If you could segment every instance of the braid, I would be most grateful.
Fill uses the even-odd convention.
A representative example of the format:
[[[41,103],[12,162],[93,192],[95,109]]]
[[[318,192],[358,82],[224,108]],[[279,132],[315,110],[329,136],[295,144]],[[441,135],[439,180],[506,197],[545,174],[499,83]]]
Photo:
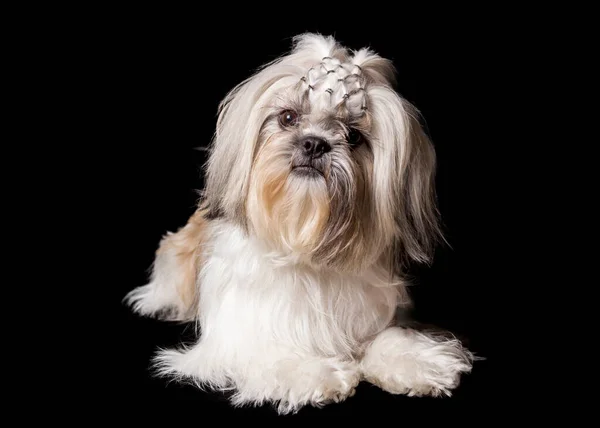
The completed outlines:
[[[311,104],[317,104],[323,107],[336,107],[344,103],[346,108],[352,116],[361,116],[366,108],[366,97],[364,92],[365,80],[361,67],[350,62],[342,63],[338,58],[324,57],[320,64],[316,65],[309,69],[306,75],[301,78],[302,83],[308,95]]]

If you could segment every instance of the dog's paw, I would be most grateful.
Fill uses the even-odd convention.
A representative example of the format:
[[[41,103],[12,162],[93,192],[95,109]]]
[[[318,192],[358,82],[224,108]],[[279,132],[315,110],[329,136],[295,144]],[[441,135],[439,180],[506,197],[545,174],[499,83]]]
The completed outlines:
[[[378,376],[371,373],[365,376],[366,380],[378,386],[382,389],[393,394],[401,394],[418,397],[425,396],[430,396],[434,397],[443,396],[450,396],[452,392],[459,384],[462,373],[470,372],[470,366],[459,364],[453,364],[447,365],[423,360],[408,362],[406,358],[394,362],[389,366],[388,370],[396,372],[379,373]]]
[[[282,395],[278,405],[278,412],[284,414],[296,412],[305,405],[311,405],[315,407],[322,407],[328,404],[341,402],[354,395],[356,387],[360,380],[360,372],[357,363],[331,359],[315,359],[298,363],[293,368],[290,363],[280,366],[278,376],[280,382]]]
[[[368,349],[361,364],[365,379],[388,392],[395,394],[404,394],[410,396],[450,396],[453,390],[459,385],[462,374],[471,372],[472,367],[473,355],[456,340],[442,340],[412,330],[402,329],[390,329],[379,336]]]
[[[336,403],[341,402],[355,394],[355,389],[360,380],[360,375],[356,364],[348,363],[338,363],[333,366],[328,374],[317,388],[311,400],[311,404],[318,407],[334,402]]]

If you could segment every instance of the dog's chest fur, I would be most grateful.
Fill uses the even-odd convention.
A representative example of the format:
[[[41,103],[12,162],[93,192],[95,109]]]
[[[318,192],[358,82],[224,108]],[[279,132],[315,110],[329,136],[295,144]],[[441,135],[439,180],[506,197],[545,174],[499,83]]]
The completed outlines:
[[[400,289],[391,285],[389,276],[384,268],[374,268],[360,276],[352,276],[316,270],[293,260],[279,257],[229,223],[215,221],[210,225],[206,257],[198,279],[200,305],[199,312],[202,341],[227,341],[233,350],[236,344],[253,347],[259,352],[274,346],[292,346],[325,355],[348,354],[355,352],[366,339],[380,331],[391,321],[401,296]]]

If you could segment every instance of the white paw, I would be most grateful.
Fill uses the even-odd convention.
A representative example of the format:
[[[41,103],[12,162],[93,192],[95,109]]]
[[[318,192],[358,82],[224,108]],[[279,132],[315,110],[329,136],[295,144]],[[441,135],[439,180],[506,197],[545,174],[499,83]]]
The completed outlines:
[[[341,402],[355,394],[355,389],[360,380],[360,374],[355,364],[347,364],[347,365],[333,369],[324,380],[317,388],[311,400],[311,404],[318,407],[333,402]]]
[[[292,369],[288,364],[280,366],[278,376],[280,381],[282,396],[279,402],[278,409],[279,413],[283,414],[295,412],[305,405],[320,407],[335,402],[341,402],[355,394],[355,389],[360,380],[360,375],[358,364],[354,362],[346,362],[330,359],[317,359],[315,360],[302,362]]]
[[[473,357],[469,351],[463,348],[457,340],[444,340],[431,337],[413,330],[401,329],[388,329],[379,336],[367,350],[362,362],[362,369],[366,380],[393,394],[404,394],[410,396],[450,396],[452,390],[458,386],[462,374],[471,372]]]
[[[390,365],[390,371],[396,365],[396,373],[381,373],[375,376],[371,374],[365,377],[366,380],[393,394],[404,394],[410,396],[431,396],[435,397],[444,395],[450,396],[452,390],[456,388],[460,382],[460,377],[462,373],[470,371],[470,366],[452,363],[449,365],[418,361],[418,357],[411,361],[405,357],[400,361],[398,360]],[[398,365],[403,365],[402,370]]]

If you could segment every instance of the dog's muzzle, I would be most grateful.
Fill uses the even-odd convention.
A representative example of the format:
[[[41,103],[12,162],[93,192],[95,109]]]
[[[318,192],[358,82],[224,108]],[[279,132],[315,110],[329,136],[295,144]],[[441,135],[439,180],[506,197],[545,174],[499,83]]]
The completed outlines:
[[[292,170],[295,174],[309,177],[324,176],[323,169],[324,164],[322,160],[324,155],[331,151],[331,146],[325,139],[318,137],[309,135],[302,138],[297,143],[298,149],[298,153],[292,166]]]

